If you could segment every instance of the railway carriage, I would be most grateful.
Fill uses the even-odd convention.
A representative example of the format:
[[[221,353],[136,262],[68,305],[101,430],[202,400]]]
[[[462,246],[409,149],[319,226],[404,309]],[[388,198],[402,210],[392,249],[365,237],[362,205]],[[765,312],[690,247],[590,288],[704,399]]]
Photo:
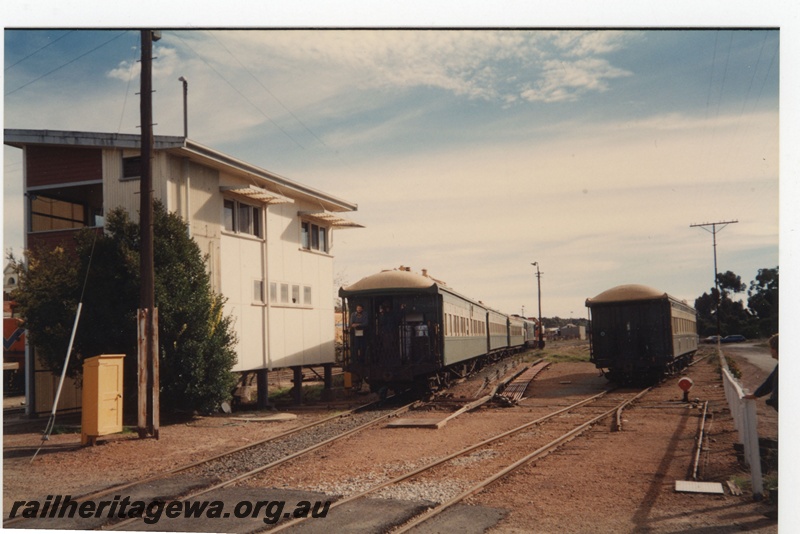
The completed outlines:
[[[524,348],[524,325],[515,321],[513,329],[508,316],[485,306],[480,302],[464,297],[433,278],[402,269],[385,271],[365,278],[338,291],[343,300],[344,322],[343,348],[344,370],[367,382],[373,391],[423,385],[431,389],[442,387],[453,377],[464,376],[488,360]],[[354,314],[360,306],[365,319],[354,319]]]
[[[664,376],[681,370],[689,364],[698,346],[698,338],[696,326],[696,311],[683,301],[650,287],[636,284],[629,284],[615,287],[585,301],[590,313],[591,326],[590,345],[591,361],[612,381],[623,383],[647,381],[652,382]]]
[[[520,317],[516,316],[510,316],[508,319],[509,326],[508,327],[509,341],[508,339],[509,346],[513,347],[526,345],[526,321]]]

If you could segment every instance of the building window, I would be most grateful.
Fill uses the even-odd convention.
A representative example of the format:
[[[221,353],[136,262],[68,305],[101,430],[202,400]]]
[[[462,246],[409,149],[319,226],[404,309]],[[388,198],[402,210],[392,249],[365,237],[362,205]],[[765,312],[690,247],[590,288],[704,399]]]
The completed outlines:
[[[312,304],[312,290],[310,286],[304,286],[304,299],[303,304],[307,306],[311,306]]]
[[[300,286],[298,285],[293,285],[292,288],[292,301],[290,301],[294,304],[299,304],[300,302]]]
[[[223,217],[224,221],[224,227],[226,231],[235,232],[235,202],[231,200],[224,200],[224,213]]]
[[[276,303],[278,299],[277,288],[277,283],[271,281],[270,286],[270,302],[275,303]]]
[[[281,303],[288,304],[289,302],[289,285],[284,283],[282,284],[281,285]]]
[[[84,228],[86,225],[86,207],[82,204],[39,195],[30,195],[31,224],[30,232]]]
[[[254,291],[253,298],[254,302],[263,303],[264,301],[264,284],[262,280],[254,280]]]
[[[134,156],[130,157],[122,157],[123,175],[123,179],[137,179],[141,177],[141,156]]]
[[[306,250],[314,250],[327,253],[329,251],[328,234],[328,228],[305,221],[301,223],[301,247]]]
[[[237,202],[226,198],[223,202],[223,226],[226,231],[262,237],[261,218],[261,208],[254,206]]]
[[[310,227],[310,223],[306,222],[301,222],[301,247],[304,249],[310,249],[309,233]]]

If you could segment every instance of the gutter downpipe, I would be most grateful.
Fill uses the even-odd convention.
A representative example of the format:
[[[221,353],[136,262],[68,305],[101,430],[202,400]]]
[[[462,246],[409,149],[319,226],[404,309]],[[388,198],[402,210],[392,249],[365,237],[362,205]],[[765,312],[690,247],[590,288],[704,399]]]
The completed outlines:
[[[189,158],[184,157],[182,161],[182,171],[185,183],[185,214],[187,226],[187,233],[190,238],[192,238],[190,200],[190,191],[191,184],[189,168]]]
[[[263,345],[265,352],[265,359],[264,363],[267,369],[272,369],[271,353],[270,318],[271,306],[269,284],[268,241],[267,237],[268,223],[267,223],[269,203],[264,203],[264,214],[262,226],[262,230],[263,240],[262,245],[264,268],[263,267],[264,279],[264,291],[263,295],[265,300],[263,309],[265,314],[264,329],[262,333]]]

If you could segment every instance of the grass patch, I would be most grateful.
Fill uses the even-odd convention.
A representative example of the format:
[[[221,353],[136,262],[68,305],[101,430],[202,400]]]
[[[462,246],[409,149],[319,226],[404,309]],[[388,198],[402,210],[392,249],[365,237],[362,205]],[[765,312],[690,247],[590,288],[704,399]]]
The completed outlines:
[[[731,482],[736,486],[742,490],[750,492],[752,491],[752,483],[750,477],[742,474],[735,474],[730,477]]]
[[[778,488],[778,472],[773,472],[768,474],[763,477],[763,485],[766,490]]]
[[[55,425],[50,433],[51,435],[72,434],[80,433],[81,429],[80,425],[77,426],[73,425]]]
[[[730,357],[726,357],[726,361],[728,365],[728,368],[732,376],[737,379],[741,379],[743,375],[741,370],[738,365],[735,359]],[[722,378],[722,366],[718,362],[717,367],[717,374]]]
[[[543,358],[547,361],[555,363],[570,362],[589,362],[590,358],[589,347],[588,342],[552,342],[546,345],[544,349],[535,352],[536,356]]]
[[[290,404],[294,402],[292,387],[281,388],[271,389],[268,395],[270,402],[277,404]],[[324,384],[315,384],[313,385],[304,385],[302,388],[301,394],[303,402],[316,402],[321,400]]]

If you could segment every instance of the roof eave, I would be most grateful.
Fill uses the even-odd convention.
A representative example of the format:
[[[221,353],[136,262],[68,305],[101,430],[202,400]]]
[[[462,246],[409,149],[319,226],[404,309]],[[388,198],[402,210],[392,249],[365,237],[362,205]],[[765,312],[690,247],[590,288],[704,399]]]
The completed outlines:
[[[325,209],[331,211],[357,211],[359,205],[336,197],[315,189],[298,183],[279,175],[220,152],[187,139],[183,146],[173,148],[182,153],[188,153],[189,157],[200,159],[218,168],[231,169],[248,176],[294,193],[309,197],[322,203]]]

